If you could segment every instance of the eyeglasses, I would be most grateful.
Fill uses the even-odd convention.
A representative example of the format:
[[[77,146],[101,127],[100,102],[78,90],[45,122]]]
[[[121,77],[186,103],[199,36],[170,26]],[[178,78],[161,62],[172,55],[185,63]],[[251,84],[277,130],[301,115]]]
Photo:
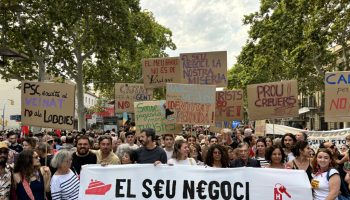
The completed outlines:
[[[213,151],[213,155],[214,154],[220,155],[222,153],[219,151]]]

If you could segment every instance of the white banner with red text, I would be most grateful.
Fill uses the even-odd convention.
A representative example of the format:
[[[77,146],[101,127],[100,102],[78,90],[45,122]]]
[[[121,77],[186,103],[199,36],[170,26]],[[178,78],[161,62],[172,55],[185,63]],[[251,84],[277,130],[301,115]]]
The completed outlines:
[[[80,176],[80,184],[79,199],[89,200],[131,199],[206,199],[263,200],[312,200],[312,193],[310,183],[305,172],[301,170],[280,169],[258,168],[223,168],[223,169],[200,166],[191,166],[181,165],[173,166],[163,165],[155,166],[151,164],[132,164],[130,165],[112,165],[103,167],[100,165],[89,165],[83,166]]]

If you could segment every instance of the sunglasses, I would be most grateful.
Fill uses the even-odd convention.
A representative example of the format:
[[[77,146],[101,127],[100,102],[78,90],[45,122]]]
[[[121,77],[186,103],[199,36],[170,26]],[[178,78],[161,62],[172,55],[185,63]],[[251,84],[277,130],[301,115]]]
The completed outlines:
[[[7,150],[1,150],[0,152],[0,156],[1,154],[5,154],[5,155],[9,153],[9,151]]]

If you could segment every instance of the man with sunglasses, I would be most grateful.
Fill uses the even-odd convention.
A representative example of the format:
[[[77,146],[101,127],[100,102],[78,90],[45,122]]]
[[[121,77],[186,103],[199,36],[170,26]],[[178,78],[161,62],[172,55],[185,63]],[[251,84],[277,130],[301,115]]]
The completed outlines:
[[[10,199],[11,182],[12,172],[11,168],[10,167],[7,163],[9,151],[9,149],[6,143],[4,142],[0,142],[0,187],[0,199]]]

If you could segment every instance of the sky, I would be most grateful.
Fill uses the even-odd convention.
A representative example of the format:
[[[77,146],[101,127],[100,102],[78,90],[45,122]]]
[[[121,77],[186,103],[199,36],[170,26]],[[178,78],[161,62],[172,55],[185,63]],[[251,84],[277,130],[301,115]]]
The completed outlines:
[[[152,12],[157,22],[171,30],[173,34],[172,38],[177,47],[175,51],[169,49],[166,51],[171,57],[175,57],[182,53],[221,51],[228,51],[228,69],[234,65],[243,45],[247,41],[249,26],[243,26],[242,20],[244,16],[250,13],[258,11],[259,7],[259,0],[141,0],[141,8]]]

